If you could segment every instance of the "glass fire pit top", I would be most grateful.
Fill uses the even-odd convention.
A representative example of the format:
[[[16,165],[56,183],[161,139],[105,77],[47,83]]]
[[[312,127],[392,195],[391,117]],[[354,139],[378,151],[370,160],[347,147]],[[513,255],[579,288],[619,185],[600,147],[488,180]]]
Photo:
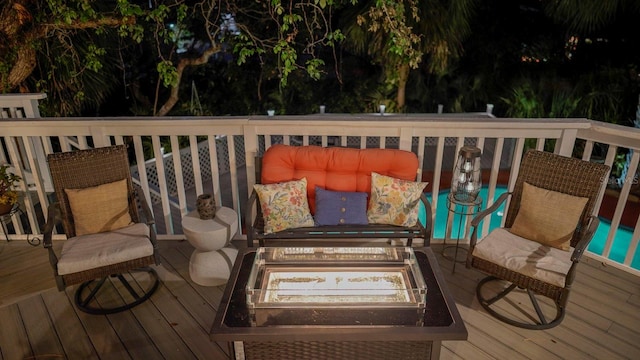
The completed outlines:
[[[323,308],[347,307],[390,308],[407,308],[424,309],[426,294],[426,286],[412,249],[396,247],[320,247],[272,248],[266,247],[257,250],[247,286],[247,304],[250,309],[291,309],[308,307]]]

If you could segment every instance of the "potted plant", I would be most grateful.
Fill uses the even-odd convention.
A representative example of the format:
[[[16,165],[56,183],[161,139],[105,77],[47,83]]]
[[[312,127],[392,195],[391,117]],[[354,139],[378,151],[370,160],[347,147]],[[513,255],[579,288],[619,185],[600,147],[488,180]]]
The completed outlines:
[[[18,182],[22,180],[21,177],[14,174],[8,171],[9,165],[0,165],[0,215],[3,215],[9,213],[18,199],[18,195],[14,188]]]

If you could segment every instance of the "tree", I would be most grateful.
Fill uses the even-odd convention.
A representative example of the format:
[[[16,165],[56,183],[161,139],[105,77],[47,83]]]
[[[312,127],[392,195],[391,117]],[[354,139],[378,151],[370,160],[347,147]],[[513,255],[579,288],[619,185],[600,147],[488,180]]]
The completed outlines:
[[[104,54],[104,50],[93,43],[94,35],[107,34],[109,29],[117,28],[123,34],[135,37],[137,7],[122,1],[103,1],[93,4],[89,1],[79,0],[52,0],[48,1],[8,0],[0,4],[0,88],[3,93],[19,90],[23,92],[35,90],[28,86],[27,81],[39,65],[47,74],[34,82],[39,87],[48,89],[50,94],[54,95],[64,91],[72,93],[66,101],[77,105],[84,100],[83,84],[89,72],[96,72],[102,68],[100,57]],[[74,42],[84,37],[85,42],[80,43]],[[68,109],[61,112],[69,113]]]
[[[159,47],[159,55],[162,60],[159,69],[165,86],[171,87],[170,97],[156,114],[166,115],[179,99],[180,81],[185,70],[189,66],[204,64],[215,54],[231,48],[240,66],[252,58],[256,58],[261,67],[272,61],[281,85],[286,86],[290,74],[295,71],[302,71],[314,79],[318,79],[323,70],[324,61],[318,57],[318,49],[322,47],[333,47],[343,39],[341,32],[331,30],[331,16],[333,7],[342,5],[342,1],[324,0],[316,0],[284,2],[276,0],[262,2],[250,1],[218,1],[211,0],[198,2],[189,10],[188,17],[180,18],[178,27],[182,26],[194,35],[194,43],[207,43],[207,48],[196,56],[182,56],[177,53],[175,46],[165,52]],[[156,39],[159,44],[162,39]]]
[[[318,79],[322,71],[323,61],[317,57],[317,48],[327,46],[333,46],[343,38],[340,32],[331,30],[331,16],[334,6],[341,6],[343,1],[313,0],[284,2],[277,0],[259,2],[248,0],[209,0],[195,1],[173,0],[156,0],[149,2],[150,9],[137,5],[134,0],[118,0],[94,2],[87,0],[52,0],[46,1],[10,0],[0,6],[0,83],[3,92],[20,91],[33,91],[28,85],[28,79],[33,75],[40,58],[40,78],[32,82],[40,90],[50,93],[59,92],[59,103],[74,104],[59,111],[60,115],[68,115],[78,111],[84,100],[84,79],[92,77],[96,80],[114,78],[113,74],[100,72],[106,64],[118,63],[112,59],[123,59],[122,49],[148,38],[155,44],[148,47],[152,52],[157,73],[153,115],[166,115],[178,101],[182,77],[187,68],[207,63],[212,56],[231,47],[236,54],[238,63],[243,64],[250,58],[257,57],[261,63],[274,59],[281,84],[286,85],[288,77],[293,71],[304,70],[310,77]],[[108,29],[117,29],[123,45],[108,53],[107,49],[94,45],[112,34]],[[180,46],[185,30],[192,34],[193,43],[204,44],[201,48]],[[120,60],[122,73],[131,65]],[[229,31],[232,20],[237,31]],[[81,44],[90,44],[84,47],[78,45],[81,38]],[[165,92],[160,85],[170,89]]]
[[[418,1],[414,0],[388,1],[371,0],[361,4],[354,14],[358,21],[347,21],[345,31],[347,46],[360,54],[368,54],[374,61],[383,67],[385,84],[395,89],[396,94],[394,107],[396,111],[401,111],[405,108],[407,82],[411,69],[416,69],[425,58],[429,71],[436,73],[444,72],[451,60],[458,58],[462,53],[462,41],[470,32],[469,20],[471,18],[474,0],[434,0]]]

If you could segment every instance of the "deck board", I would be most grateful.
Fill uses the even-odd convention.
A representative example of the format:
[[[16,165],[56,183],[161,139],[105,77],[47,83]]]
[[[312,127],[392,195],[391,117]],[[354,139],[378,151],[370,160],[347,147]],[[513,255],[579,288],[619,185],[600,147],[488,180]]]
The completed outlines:
[[[27,336],[22,317],[21,318],[17,303],[8,306],[0,307],[0,351],[3,359],[24,359],[32,357],[33,355]]]
[[[56,291],[44,291],[41,295],[57,334],[59,334],[59,338],[65,353],[68,358],[88,359],[100,359],[90,340],[85,333],[79,318],[77,316],[74,308],[70,307],[66,297],[61,295]]]
[[[56,334],[56,330],[53,325],[49,316],[43,300],[41,296],[35,296],[26,299],[18,303],[19,310],[24,323],[28,338],[35,358],[41,357],[45,357],[51,354],[59,354],[63,353],[63,348],[58,336],[50,336],[50,334]]]
[[[72,300],[69,296],[73,296],[73,292],[70,291],[60,292],[55,289],[49,290],[58,296],[64,296],[68,301],[69,306],[73,308],[76,315],[82,324],[85,334],[89,339],[99,355],[101,359],[117,360],[118,359],[133,359],[125,347],[125,342],[119,337],[122,335],[117,332],[117,327],[113,327],[107,316],[96,316],[77,311]]]
[[[44,250],[15,242],[1,244],[0,262],[0,359],[21,359],[33,357],[123,359],[224,359],[228,352],[226,345],[210,342],[208,333],[221,299],[223,287],[202,287],[190,281],[188,265],[192,247],[187,241],[160,241],[161,264],[155,268],[164,283],[148,302],[124,313],[109,315],[88,315],[77,310],[73,304],[74,289],[58,292]],[[558,327],[544,331],[519,329],[495,320],[481,308],[475,297],[475,287],[482,274],[457,263],[455,274],[451,272],[452,262],[442,258],[435,244],[434,249],[446,280],[469,332],[468,341],[443,341],[441,359],[631,359],[640,358],[640,280],[632,275],[589,259],[579,266],[573,293],[570,297],[566,318]]]

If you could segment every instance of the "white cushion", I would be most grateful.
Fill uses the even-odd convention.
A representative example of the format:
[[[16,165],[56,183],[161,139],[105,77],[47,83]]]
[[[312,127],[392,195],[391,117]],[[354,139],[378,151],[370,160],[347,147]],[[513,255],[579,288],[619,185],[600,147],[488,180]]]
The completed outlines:
[[[572,264],[571,257],[573,250],[565,251],[538,243],[515,235],[505,228],[497,228],[476,244],[473,255],[524,275],[561,287],[565,287],[565,278]]]
[[[71,238],[64,243],[58,263],[58,275],[64,275],[79,272],[153,255],[154,250],[150,238],[149,227],[143,223],[136,224],[113,231],[79,236]]]

